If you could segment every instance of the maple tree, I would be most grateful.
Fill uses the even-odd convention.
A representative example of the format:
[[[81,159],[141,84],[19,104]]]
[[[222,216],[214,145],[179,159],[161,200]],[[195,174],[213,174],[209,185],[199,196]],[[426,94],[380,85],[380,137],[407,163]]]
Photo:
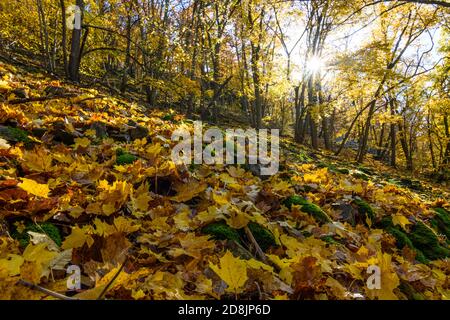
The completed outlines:
[[[450,209],[448,184],[450,171],[449,82],[449,13],[446,1],[290,1],[230,0],[222,1],[26,0],[15,2],[0,0],[0,245],[0,299],[449,299]],[[255,164],[180,165],[172,160],[172,134],[181,128],[194,132],[192,119],[202,119],[224,131],[228,127],[278,128],[282,131],[279,173],[263,177]],[[67,289],[67,266],[78,265],[82,273],[80,290]],[[369,288],[367,270],[375,265],[381,270],[380,288]],[[75,3],[79,6],[81,29],[70,28],[68,8]]]

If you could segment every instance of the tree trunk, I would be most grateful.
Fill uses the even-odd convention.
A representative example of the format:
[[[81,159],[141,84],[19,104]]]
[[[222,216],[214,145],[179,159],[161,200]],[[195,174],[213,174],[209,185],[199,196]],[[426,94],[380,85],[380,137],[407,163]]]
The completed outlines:
[[[75,25],[72,31],[71,49],[69,63],[69,79],[75,82],[79,82],[80,78],[80,72],[81,50],[81,44],[82,28],[79,28]],[[76,5],[80,8],[81,12],[81,24],[82,26],[83,18],[84,4],[84,0],[76,0]]]
[[[390,162],[390,166],[396,168],[396,127],[395,123],[391,123],[390,126],[390,148],[391,146]],[[389,102],[390,102],[390,111],[392,116],[395,115],[395,111],[394,106],[395,108],[395,103],[394,99],[391,98]]]

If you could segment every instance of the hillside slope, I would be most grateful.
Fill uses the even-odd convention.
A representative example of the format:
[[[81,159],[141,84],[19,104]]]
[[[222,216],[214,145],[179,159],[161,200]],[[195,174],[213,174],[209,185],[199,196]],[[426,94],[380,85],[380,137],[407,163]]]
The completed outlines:
[[[450,227],[448,191],[441,187],[389,176],[375,169],[341,162],[324,154],[313,153],[288,141],[283,141],[281,171],[268,179],[261,179],[246,166],[203,166],[176,167],[170,159],[173,143],[170,139],[172,132],[181,125],[189,127],[192,122],[172,112],[146,110],[138,105],[117,99],[96,91],[71,86],[38,74],[31,74],[7,64],[0,65],[0,299],[53,299],[53,295],[26,287],[33,285],[80,299],[216,299],[230,298],[253,299],[450,299],[449,264]],[[77,292],[68,290],[66,268],[70,265],[79,266],[82,272],[82,288]],[[369,266],[377,266],[381,272],[381,286],[367,285]]]

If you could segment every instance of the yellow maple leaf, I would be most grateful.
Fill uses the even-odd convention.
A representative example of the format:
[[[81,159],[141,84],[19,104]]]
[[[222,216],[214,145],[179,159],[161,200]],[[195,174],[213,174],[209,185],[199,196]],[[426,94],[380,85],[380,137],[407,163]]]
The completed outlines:
[[[400,225],[405,231],[406,229],[406,225],[411,223],[406,217],[400,214],[395,214],[392,219],[393,224],[396,225]]]
[[[375,265],[379,267],[380,271],[381,281],[379,289],[368,288],[366,285],[366,292],[368,296],[372,299],[377,298],[381,300],[397,300],[398,298],[393,291],[399,286],[400,282],[399,278],[396,273],[396,272],[392,266],[392,256],[386,253],[379,251],[376,260],[377,261],[369,262],[370,265]]]
[[[116,227],[117,231],[125,233],[131,233],[136,231],[139,230],[140,226],[133,223],[133,221],[122,216],[121,216],[114,219],[114,226]]]
[[[207,185],[205,183],[201,183],[195,180],[191,181],[191,182],[179,185],[174,188],[178,191],[177,195],[170,198],[174,201],[179,202],[185,202],[190,200],[195,197],[206,189]]]
[[[245,261],[238,258],[235,258],[231,252],[227,251],[224,256],[220,259],[220,267],[217,265],[215,265],[210,262],[210,267],[228,286],[226,291],[233,292],[236,294],[239,293],[245,284],[248,278],[247,273],[247,265]]]
[[[133,299],[138,300],[145,297],[146,296],[143,290],[141,289],[137,290],[137,291],[133,289],[131,295]]]
[[[291,189],[291,184],[286,181],[280,180],[282,181],[279,181],[272,186],[272,190],[276,192],[283,192],[281,193],[289,192]]]
[[[271,272],[273,272],[273,267],[270,266],[264,263],[253,258],[249,260],[246,260],[246,263],[249,268],[256,269],[262,269]]]
[[[90,144],[91,142],[88,138],[84,137],[86,138],[76,138],[74,139],[75,143],[75,149],[77,149],[79,147],[87,148]]]
[[[106,203],[102,205],[102,210],[103,214],[108,216],[116,212],[116,208],[114,204],[112,203]]]
[[[92,245],[94,241],[92,237],[86,233],[86,229],[84,228],[82,229],[78,227],[73,227],[72,232],[69,236],[68,235],[62,244],[61,248],[65,250],[67,249],[78,248],[82,247],[86,242],[90,247]]]
[[[230,201],[227,196],[227,194],[219,194],[213,193],[212,195],[214,202],[220,206],[226,205],[226,204],[230,202]]]
[[[35,245],[30,243],[25,249],[23,256],[23,260],[34,263],[33,265],[27,265],[33,269],[33,272],[40,276],[34,279],[37,280],[41,277],[49,274],[48,268],[53,259],[59,254],[56,252],[52,252],[47,249],[47,243],[42,243]]]
[[[304,182],[307,183],[315,183],[319,184],[326,181],[327,179],[328,170],[325,166],[325,168],[319,169],[312,173],[305,173],[303,176]]]
[[[7,91],[12,89],[7,81],[1,80],[0,81],[0,92],[7,92]]]
[[[23,161],[24,159],[23,165],[30,169],[34,171],[41,172],[47,172],[51,170],[52,166],[52,157],[47,150],[41,147],[31,151],[25,151],[23,154]]]
[[[116,228],[114,226],[107,224],[109,223],[104,222],[97,218],[94,221],[95,230],[95,234],[104,237],[106,237],[116,232]]]
[[[242,211],[237,207],[235,206],[231,206],[228,211],[230,217],[226,219],[228,225],[236,229],[240,229],[246,226],[250,220],[250,216],[246,213]]]
[[[33,180],[24,178],[21,178],[22,182],[18,184],[18,187],[33,195],[45,198],[48,198],[48,193],[49,195],[50,190],[47,184],[40,184]]]
[[[14,254],[8,254],[7,258],[1,259],[0,260],[0,275],[4,269],[4,271],[6,271],[9,276],[14,276],[20,274],[20,268],[24,261],[24,257]]]
[[[131,201],[134,211],[142,212],[144,213],[148,211],[149,207],[149,202],[153,200],[153,199],[148,191],[148,185],[147,183],[143,183],[139,188],[132,192]]]

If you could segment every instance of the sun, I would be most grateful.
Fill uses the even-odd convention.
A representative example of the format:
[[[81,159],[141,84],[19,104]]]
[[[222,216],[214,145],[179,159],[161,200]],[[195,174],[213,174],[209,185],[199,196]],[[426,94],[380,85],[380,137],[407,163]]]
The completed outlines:
[[[325,68],[326,64],[325,64],[324,60],[317,56],[313,56],[307,61],[306,66],[306,70],[311,73],[317,73],[321,71]]]

